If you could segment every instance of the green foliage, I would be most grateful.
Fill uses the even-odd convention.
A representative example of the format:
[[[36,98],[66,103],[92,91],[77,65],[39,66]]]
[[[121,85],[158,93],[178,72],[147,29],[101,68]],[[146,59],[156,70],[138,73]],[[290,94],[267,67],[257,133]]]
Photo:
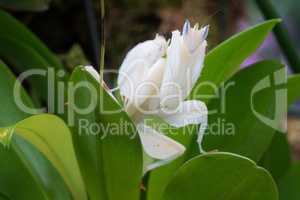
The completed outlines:
[[[214,84],[218,85],[229,78],[240,68],[240,64],[254,52],[258,48],[265,38],[276,24],[281,21],[275,18],[274,20],[270,20],[249,29],[236,35],[219,45],[207,54],[202,72],[197,84],[198,86],[207,81]],[[199,88],[195,87],[191,95],[191,99],[200,99],[206,102],[208,101],[206,99],[202,99],[197,95],[205,95],[214,94],[210,87],[203,87]]]
[[[278,195],[277,188],[270,175],[267,171],[259,167],[257,167],[255,163],[247,158],[232,154],[224,153],[207,153],[209,154],[202,155],[190,160],[181,167],[176,173],[167,187],[162,200],[192,200],[200,198],[203,199],[219,199],[238,200],[242,199],[247,200],[278,200]]]
[[[192,125],[181,128],[175,128],[156,118],[152,118],[148,125],[154,127],[155,123],[165,125],[161,131],[166,135],[186,146],[186,152],[174,161],[149,173],[145,185],[141,185],[143,177],[143,149],[134,123],[108,90],[82,66],[75,68],[70,79],[57,77],[56,81],[61,80],[68,84],[68,95],[63,110],[67,112],[63,120],[56,115],[44,114],[32,116],[21,110],[14,103],[13,89],[16,79],[5,64],[0,61],[0,90],[4,97],[0,99],[1,110],[0,117],[0,160],[7,161],[0,166],[0,199],[48,199],[137,200],[141,198],[141,188],[146,187],[144,197],[148,200],[159,200],[228,199],[232,200],[249,199],[278,200],[278,193],[274,179],[279,184],[280,198],[292,200],[299,196],[296,189],[299,177],[298,166],[291,165],[288,145],[285,137],[275,131],[279,127],[281,118],[275,116],[285,114],[281,109],[279,113],[275,113],[277,85],[255,91],[257,85],[266,80],[276,80],[285,77],[283,65],[275,61],[262,61],[239,71],[240,64],[257,49],[271,30],[280,20],[275,19],[265,22],[236,35],[215,48],[206,57],[202,74],[189,99],[200,99],[205,101],[210,111],[216,109],[217,113],[209,115],[209,126],[217,123],[232,124],[234,130],[220,130],[217,135],[210,127],[204,136],[203,148],[210,152],[200,155],[196,142],[198,126]],[[43,43],[23,25],[4,11],[0,11],[0,25],[7,28],[0,30],[0,58],[19,73],[32,69],[46,69],[50,68],[66,72],[65,68]],[[42,100],[47,101],[47,78],[40,77],[30,79],[30,91]],[[283,85],[288,87],[288,104],[292,103],[299,95],[300,76],[293,76]],[[33,107],[33,102],[22,87],[19,93],[26,105]],[[257,116],[257,112],[273,120],[274,124],[265,124]],[[213,94],[217,92],[227,100],[220,98],[203,99],[202,95]],[[207,81],[216,85],[216,89],[200,86]],[[18,4],[23,6],[39,2],[36,0]],[[77,108],[87,108],[91,108],[86,112],[79,112]],[[254,162],[259,162],[266,170],[257,166]],[[93,131],[93,126],[101,128]],[[217,150],[225,153],[211,152]],[[34,6],[29,9],[35,9],[39,6]],[[232,131],[234,135],[225,132]],[[18,176],[13,175],[17,172]]]
[[[33,145],[50,161],[60,174],[72,192],[73,196],[79,199],[85,199],[85,194],[84,189],[74,151],[70,132],[68,128],[63,121],[59,118],[53,115],[45,114],[30,117],[23,120],[14,125],[1,130],[2,135],[6,134],[10,135],[8,131],[15,134],[20,136]]]
[[[251,158],[255,161],[259,161],[261,157],[268,147],[272,140],[275,130],[267,124],[263,123],[255,114],[253,109],[257,110],[268,118],[272,119],[275,112],[276,100],[274,93],[275,89],[274,86],[266,88],[256,93],[252,93],[259,82],[267,77],[271,76],[277,71],[283,69],[281,64],[273,61],[264,61],[255,64],[247,68],[242,70],[236,74],[224,84],[228,88],[223,98],[227,100],[225,103],[223,99],[212,99],[208,105],[208,109],[213,112],[217,110],[217,114],[211,114],[209,118],[209,125],[213,126],[214,124],[223,123],[225,127],[222,126],[220,130],[208,129],[207,134],[204,138],[204,149],[209,150],[207,151],[217,150],[235,153]],[[280,121],[276,121],[276,125],[280,125]],[[224,92],[224,89],[219,93]],[[255,149],[253,146],[255,143]]]
[[[22,138],[17,136],[14,136],[11,146],[7,148],[1,145],[0,150],[0,157],[3,162],[1,162],[0,175],[1,179],[0,184],[0,194],[3,194],[11,199],[34,199],[39,200],[52,198],[64,200],[73,199],[69,189],[63,180],[62,176],[58,173],[56,169],[42,153],[36,150],[36,148]]]
[[[290,105],[299,97],[299,93],[300,85],[299,87],[300,79],[300,75],[298,74],[294,75],[291,75],[288,79],[287,85],[288,93],[288,105]]]
[[[287,133],[284,134],[280,132],[276,132],[270,145],[268,149],[261,160],[261,165],[271,173],[277,183],[280,179],[286,172],[289,168],[291,164],[291,153],[289,145],[287,139]]]
[[[260,162],[262,166],[268,170],[276,181],[278,183],[281,179],[289,169],[290,168],[292,163],[290,147],[287,140],[287,133],[282,133],[278,131],[277,131],[274,136],[272,142]],[[288,102],[288,106],[289,106],[300,96],[299,94],[300,86],[299,88],[300,80],[300,76],[298,75],[293,75],[289,77],[288,78],[286,87],[288,92],[287,96]]]
[[[279,183],[280,200],[298,200],[300,195],[299,187],[300,183],[300,164],[298,163],[294,163],[289,169]]]
[[[0,30],[0,59],[4,60],[8,64],[16,71],[19,73],[32,69],[36,69],[43,70],[42,73],[47,73],[47,69],[62,70],[66,75],[66,76],[62,77],[56,77],[55,81],[64,81],[68,77],[63,67],[56,56],[52,54],[48,48],[32,33],[23,25],[7,13],[0,10],[0,23],[4,28]],[[42,75],[29,76],[28,79],[30,83],[31,88],[40,99],[42,101],[47,102],[47,91],[48,91],[46,74]]]
[[[29,116],[28,114],[22,111],[15,105],[14,100],[13,88],[17,85],[21,86],[20,85],[16,80],[15,76],[13,74],[5,64],[0,60],[0,85],[1,95],[6,98],[0,98],[1,111],[0,114],[1,114],[0,121],[1,126],[9,126]],[[33,106],[30,98],[22,86],[21,87],[19,93],[18,93],[23,100],[24,104],[30,107],[32,107]]]
[[[1,26],[6,28],[0,29],[0,36],[9,38],[31,49],[44,58],[49,66],[46,66],[46,67],[50,67],[50,66],[59,69],[63,69],[63,67],[56,56],[47,48],[45,44],[32,33],[28,28],[18,21],[16,19],[6,12],[2,10],[0,10],[0,22]],[[41,67],[45,67],[45,66],[39,66]]]
[[[241,63],[261,44],[266,36],[275,24],[278,23],[278,20],[272,20],[256,26],[236,35],[214,49],[206,55],[203,71],[200,79],[196,85],[190,97],[192,99],[197,99],[200,95],[204,95],[210,92],[210,88],[200,87],[198,86],[207,81],[218,85],[222,82],[225,81],[239,68]],[[187,160],[186,156],[182,156],[182,157],[173,162],[154,171],[150,174],[148,184],[149,188],[148,197],[150,199],[158,199],[162,194],[173,173],[177,170],[180,165]],[[186,148],[191,148],[191,152],[196,143],[192,144],[190,140]],[[236,95],[239,95],[239,87],[236,91]],[[266,69],[267,73],[272,73]],[[232,103],[232,107],[237,104]],[[173,139],[182,142],[176,138]],[[189,151],[184,154],[190,154]],[[181,134],[173,134],[177,136]],[[216,137],[222,137],[221,135]],[[239,51],[235,50],[239,49]],[[208,149],[210,149],[209,145]]]
[[[82,115],[76,114],[73,131],[73,139],[77,155],[88,191],[89,197],[95,199],[111,200],[124,199],[132,200],[139,199],[140,182],[142,175],[142,167],[143,163],[142,156],[142,149],[135,127],[127,115],[116,101],[105,90],[94,77],[92,77],[83,67],[79,67],[74,70],[70,80],[74,84],[83,81],[88,85],[77,90],[74,100],[69,99],[69,106],[73,109],[74,104],[78,107],[89,105],[92,101],[95,106],[94,110],[87,114]],[[83,130],[83,136],[79,134],[81,120],[87,119],[90,126],[94,123],[98,123],[105,129],[95,133],[88,129]],[[110,124],[118,124],[118,127],[112,128]],[[90,89],[92,88],[96,89],[95,93]],[[114,114],[106,114],[113,112],[114,110]]]
[[[0,150],[0,158],[1,162],[0,175],[0,194],[6,197],[14,199],[47,199],[46,197],[52,197],[56,199],[68,199],[70,196],[69,190],[57,170],[42,153],[22,138],[14,134],[11,141],[7,140],[5,141],[10,142],[9,148],[1,145]],[[14,76],[3,62],[0,62],[0,76],[1,94],[6,97],[0,99],[2,108],[0,115],[0,126],[5,127],[9,126],[11,128],[0,128],[0,139],[11,138],[11,134],[14,129],[14,124],[30,116],[19,109],[16,105],[13,98],[13,90],[14,84],[19,85]],[[25,104],[32,107],[32,103],[29,97],[23,88],[21,86],[19,93]]]
[[[199,155],[198,148],[198,144],[196,143],[197,135],[197,127],[194,125],[187,126],[182,128],[175,128],[160,120],[155,119],[150,121],[148,118],[149,126],[156,127],[165,127],[158,130],[158,131],[162,132],[169,137],[184,145],[186,149],[185,153],[181,156],[175,160],[168,164],[153,170],[149,175],[147,182],[147,200],[155,200],[161,198],[166,187],[169,182],[177,170],[183,163],[191,158],[195,155]],[[156,126],[162,123],[165,125],[163,126]]]

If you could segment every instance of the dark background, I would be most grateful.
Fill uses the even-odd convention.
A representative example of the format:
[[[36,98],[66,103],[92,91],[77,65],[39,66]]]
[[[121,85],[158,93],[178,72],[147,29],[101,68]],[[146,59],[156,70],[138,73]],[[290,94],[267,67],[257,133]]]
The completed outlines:
[[[209,49],[213,47],[233,34],[263,20],[263,19],[253,0],[142,0],[108,0],[106,4],[106,68],[118,68],[127,51],[137,43],[152,38],[158,33],[168,36],[173,29],[180,29],[186,18],[204,25],[208,23],[211,27],[209,37]],[[91,39],[91,30],[88,25],[97,19],[98,7],[98,1],[86,0],[53,0],[48,11],[36,13],[28,12],[13,12],[13,14],[26,24],[33,31],[55,52],[62,55],[66,54],[72,49],[76,54],[80,54],[79,48],[83,51],[88,61],[95,65],[97,61],[94,48],[97,44]],[[298,11],[300,8],[300,1],[288,0],[283,1],[277,0],[273,0],[274,4],[287,25],[294,42],[298,42],[295,46],[300,47],[297,37],[300,31],[298,27],[300,20],[300,15]],[[248,62],[251,62],[262,57],[273,58],[271,57],[284,59],[272,37],[269,37],[262,49]],[[86,8],[87,2],[92,2],[92,7]],[[88,18],[89,14],[94,14],[94,19]],[[75,55],[72,59],[76,59]]]

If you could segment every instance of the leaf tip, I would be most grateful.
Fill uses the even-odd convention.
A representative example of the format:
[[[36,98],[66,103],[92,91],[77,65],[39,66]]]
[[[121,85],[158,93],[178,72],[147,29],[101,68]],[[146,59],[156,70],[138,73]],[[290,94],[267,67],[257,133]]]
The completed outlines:
[[[13,134],[14,130],[14,127],[9,127],[7,128],[1,128],[0,131],[0,143],[5,147],[9,147]]]
[[[282,22],[283,20],[280,18],[273,18],[275,19],[271,19],[265,22],[273,24],[274,26]]]

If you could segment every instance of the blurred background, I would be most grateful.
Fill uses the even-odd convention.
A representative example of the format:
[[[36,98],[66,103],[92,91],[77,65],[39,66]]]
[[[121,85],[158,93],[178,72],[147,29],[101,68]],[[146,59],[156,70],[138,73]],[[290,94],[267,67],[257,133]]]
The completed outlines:
[[[193,23],[199,22],[200,25],[210,24],[210,31],[208,40],[209,50],[235,33],[264,20],[263,17],[254,0],[107,0],[106,3],[105,33],[106,37],[105,69],[117,69],[120,65],[127,51],[139,42],[154,38],[156,33],[169,37],[172,30],[181,28],[185,20],[188,19]],[[77,65],[82,64],[91,64],[98,67],[99,31],[99,26],[96,25],[99,18],[99,1],[85,0],[52,0],[48,9],[42,12],[29,12],[10,10],[10,12],[20,20],[43,40],[49,47],[53,51],[58,54],[70,71]],[[300,24],[300,1],[290,0],[272,0],[273,4],[284,21],[293,43],[298,53],[300,48],[300,40],[296,37],[300,35],[300,29],[298,25]],[[292,151],[295,159],[300,159],[300,107],[297,103],[290,108],[288,120],[288,130],[289,140],[293,147]],[[273,35],[270,35],[260,49],[243,64],[243,67],[263,58],[273,59],[271,58],[279,59],[288,65]],[[106,77],[107,81],[112,85],[116,77]]]

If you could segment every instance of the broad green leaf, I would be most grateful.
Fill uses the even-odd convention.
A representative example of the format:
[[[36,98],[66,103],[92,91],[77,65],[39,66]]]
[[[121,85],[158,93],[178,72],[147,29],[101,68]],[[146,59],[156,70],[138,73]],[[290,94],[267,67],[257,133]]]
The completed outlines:
[[[245,200],[278,200],[278,194],[275,183],[269,173],[265,170],[257,166],[253,161],[241,156],[227,153],[208,153],[192,159],[183,165],[177,172],[172,179],[167,188],[162,199],[165,200],[183,200],[208,199]]]
[[[41,196],[51,197],[53,199],[69,199],[69,191],[61,177],[49,161],[37,150],[30,144],[21,138],[15,135],[12,140],[10,148],[4,148],[2,144],[0,144],[0,157],[1,163],[0,174],[0,193],[4,194],[5,193],[7,197],[15,197],[12,199],[42,199]],[[13,90],[14,84],[19,85],[14,76],[5,65],[5,64],[0,61],[0,91],[3,96],[0,100],[1,107],[0,118],[0,126],[3,127],[11,125],[30,116],[26,112],[22,111],[15,103]],[[30,99],[23,88],[21,87],[19,92],[24,104],[33,107]],[[11,130],[7,131],[0,127],[0,134],[3,138],[5,136],[3,133],[9,134]],[[18,172],[18,176],[16,176],[16,172]]]
[[[197,139],[197,126],[193,125],[188,126],[180,128],[176,128],[169,125],[165,122],[159,119],[151,118],[146,119],[148,126],[155,128],[160,132],[164,134],[182,144],[187,148],[184,154],[175,160],[166,165],[160,167],[151,171],[148,177],[147,184],[147,190],[146,192],[147,200],[156,200],[161,198],[166,187],[169,182],[179,167],[186,161],[195,155],[199,154],[198,149],[198,145],[196,141]]]
[[[269,148],[265,154],[264,155],[261,161],[261,165],[269,171],[277,182],[285,173],[289,168],[291,164],[291,156],[290,147],[288,143],[286,133],[284,134],[280,132],[276,132]],[[298,75],[293,75],[288,78],[287,84],[288,96],[287,95],[288,101],[288,106],[292,104],[300,95],[300,76]]]
[[[14,137],[11,146],[7,148],[0,144],[0,157],[2,161],[1,163],[0,176],[1,177],[0,184],[0,193],[4,193],[12,199],[38,199],[36,200],[45,199],[69,200],[73,199],[68,188],[60,175],[46,157],[45,157],[30,144],[21,138],[19,137]]]
[[[289,145],[287,139],[287,133],[282,133],[278,131],[277,131],[274,136],[272,142],[260,162],[260,165],[269,171],[273,177],[276,182],[282,177],[289,168],[291,164],[291,153]]]
[[[283,113],[286,112],[286,96],[285,89],[281,89],[282,86],[286,86],[285,81],[285,70],[280,63],[273,61],[262,61],[246,68],[240,71],[225,83],[224,88],[219,91],[223,96],[220,98],[211,100],[208,107],[210,113],[215,112],[208,116],[209,126],[203,141],[203,148],[208,151],[217,150],[235,153],[248,157],[258,162],[270,144],[275,132],[275,128],[279,128]]]
[[[208,53],[205,59],[204,66],[201,75],[196,84],[191,94],[190,99],[201,98],[199,95],[209,95],[214,94],[210,87],[206,83],[208,82],[212,84],[218,85],[225,81],[232,76],[235,72],[239,70],[241,63],[253,53],[258,48],[275,25],[281,21],[277,19],[273,19],[260,24],[253,27],[236,35],[222,43]],[[208,102],[207,98],[201,100]]]
[[[97,152],[97,143],[98,137],[94,134],[90,134],[89,130],[82,129],[82,122],[84,122],[88,125],[89,124],[97,124],[96,112],[92,111],[88,113],[84,114],[79,114],[74,111],[75,106],[79,108],[87,108],[90,104],[96,107],[97,103],[95,99],[99,96],[99,91],[90,84],[93,80],[90,76],[86,75],[81,68],[76,68],[71,75],[69,82],[68,107],[68,123],[72,126],[70,126],[72,133],[72,138],[77,158],[81,171],[88,195],[89,199],[106,200],[104,182],[103,176],[100,169],[98,169],[102,166],[98,166],[98,162],[97,157],[100,153]],[[81,82],[83,85],[75,90],[76,84],[80,84]],[[91,92],[93,88],[95,90]]]
[[[25,119],[12,126],[6,128],[2,128],[0,133],[2,139],[6,137],[10,138],[15,134],[20,136],[33,145],[41,152],[42,152],[53,165],[61,175],[73,194],[73,197],[77,199],[86,199],[85,195],[84,186],[81,177],[74,150],[72,141],[71,134],[68,128],[62,120],[54,115],[46,114],[42,114],[40,115],[36,115]],[[10,145],[4,143],[4,146]]]
[[[2,10],[0,10],[0,23],[1,27],[6,27],[0,29],[0,36],[10,38],[31,48],[44,59],[48,63],[50,64],[48,65],[57,69],[62,69],[63,67],[62,65],[56,56],[46,47],[42,41],[38,38],[25,26],[9,14],[6,12]],[[26,1],[21,1],[24,2],[28,2]],[[10,1],[12,0],[7,0]],[[43,0],[46,1],[48,0]]]
[[[13,148],[5,149],[3,145],[0,144],[0,157],[1,161],[0,176],[0,193],[7,197],[17,199],[25,198],[30,199],[44,199],[44,192],[38,184],[33,178],[29,171],[27,170],[22,161],[18,156],[17,152]],[[14,105],[13,87],[15,83],[15,79],[13,75],[5,65],[5,64],[0,61],[0,91],[4,98],[0,98],[1,111],[0,114],[0,126],[7,126],[27,117],[28,115],[17,108],[15,104]],[[30,99],[24,90],[24,88],[20,91],[24,101],[27,105],[31,105]],[[16,176],[16,172],[18,172],[18,180],[12,177]],[[22,186],[18,186],[15,184],[22,184]]]
[[[288,77],[287,87],[288,91],[288,105],[291,105],[296,99],[300,97],[300,75],[298,74],[294,75],[292,75]]]
[[[280,180],[279,185],[279,194],[280,200],[298,200],[300,196],[300,192],[299,188],[300,182],[300,163],[296,163],[292,165],[283,178]]]
[[[47,9],[48,9],[48,5],[50,1],[51,0],[0,0],[0,6],[7,8],[16,10],[33,11],[43,11]]]
[[[68,104],[70,109],[74,109],[74,105],[78,108],[85,108],[89,105],[93,106],[91,111],[84,114],[72,111],[69,112],[69,119],[74,119],[73,138],[76,152],[87,188],[90,199],[113,200],[117,200],[121,199],[128,200],[135,200],[139,199],[140,184],[142,176],[142,167],[143,161],[141,144],[134,125],[120,106],[103,88],[95,78],[81,67],[77,67],[71,76],[70,83],[75,85],[69,87],[69,93],[74,88],[79,87],[68,95],[75,93],[74,99],[70,98]],[[87,128],[82,129],[82,120],[85,120]],[[93,125],[97,129],[93,131]],[[77,84],[83,84],[78,86]]]
[[[16,82],[16,79],[13,74],[5,64],[0,60],[0,90],[2,97],[0,100],[1,109],[0,116],[0,122],[1,126],[9,126],[16,123],[21,120],[24,119],[29,116],[27,113],[18,108],[15,102],[14,95],[14,88],[15,84],[19,86],[20,86],[19,82]],[[27,94],[23,87],[20,87],[20,89],[19,93],[23,103],[33,109],[33,105],[30,98]]]
[[[57,82],[61,81],[65,82],[68,78],[68,75],[59,61],[56,56],[52,54],[48,48],[32,33],[22,24],[5,12],[0,10],[0,25],[6,29],[0,29],[0,58],[10,65],[16,73],[28,72],[32,69],[38,69],[35,71],[31,71],[38,74],[32,74],[26,77],[26,81],[29,81],[30,85],[29,90],[38,97],[38,100],[43,103],[48,102],[48,84],[47,86],[48,76],[51,81],[52,71],[48,71],[48,69],[53,70],[54,75],[52,88],[56,88]],[[50,112],[56,112],[52,108],[56,107],[56,103],[55,106],[51,106]],[[64,74],[61,78],[58,74],[59,70],[60,74]],[[56,92],[58,90],[53,90]]]
[[[10,198],[6,195],[5,194],[0,192],[0,200],[10,200]]]
[[[43,70],[42,72],[46,75],[33,75],[29,76],[27,80],[31,81],[31,85],[34,85],[35,89],[47,100],[47,76],[46,78],[47,68],[49,65],[46,60],[41,57],[38,53],[29,46],[27,46],[23,43],[16,40],[8,37],[4,37],[0,35],[0,58],[2,59],[20,73],[24,71],[32,69]]]
[[[21,158],[18,154],[18,151],[14,147],[10,148],[6,148],[2,145],[0,145],[0,156],[1,160],[0,177],[1,177],[0,182],[0,192],[11,199],[17,199],[15,200],[27,199],[40,200],[47,199],[46,191],[42,188],[42,184],[34,179],[30,169],[27,168],[31,166],[26,165],[26,162],[22,162],[23,156]]]
[[[14,39],[8,37],[4,37],[0,35],[0,59],[2,59],[11,66],[19,73],[24,72],[28,72],[28,76],[24,79],[30,82],[32,88],[39,97],[46,103],[49,99],[49,95],[57,96],[50,93],[49,88],[50,86],[55,92],[59,91],[55,89],[58,81],[63,81],[65,77],[59,77],[57,71],[54,70],[46,60],[42,57],[32,48],[21,42]],[[54,99],[55,101],[58,99]],[[50,112],[54,112],[54,110]],[[53,69],[53,71],[50,70]]]

